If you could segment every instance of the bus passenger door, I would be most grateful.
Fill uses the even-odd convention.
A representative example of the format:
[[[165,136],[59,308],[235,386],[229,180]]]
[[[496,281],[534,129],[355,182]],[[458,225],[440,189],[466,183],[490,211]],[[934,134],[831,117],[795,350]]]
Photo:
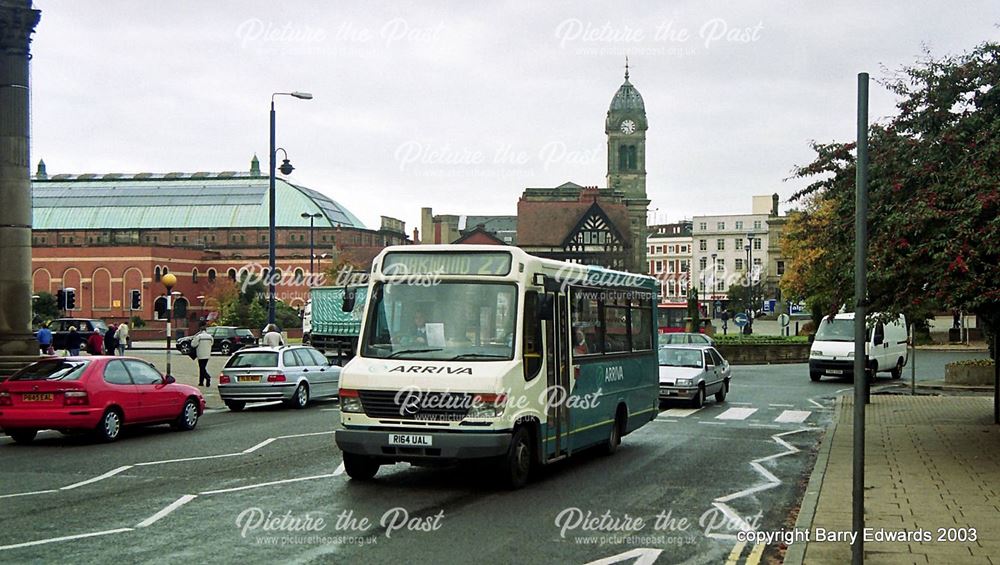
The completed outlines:
[[[545,325],[545,349],[547,388],[547,424],[549,440],[546,447],[546,455],[549,459],[568,455],[569,451],[568,435],[570,430],[566,400],[571,391],[569,380],[568,351],[569,343],[566,336],[567,332],[566,295],[548,290],[546,301],[553,310],[547,317]]]

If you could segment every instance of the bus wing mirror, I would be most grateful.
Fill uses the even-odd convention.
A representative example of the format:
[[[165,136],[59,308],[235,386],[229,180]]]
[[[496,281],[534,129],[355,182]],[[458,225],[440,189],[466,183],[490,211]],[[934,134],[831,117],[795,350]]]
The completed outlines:
[[[342,306],[342,312],[351,312],[354,310],[356,299],[356,291],[352,289],[345,288],[343,297]]]

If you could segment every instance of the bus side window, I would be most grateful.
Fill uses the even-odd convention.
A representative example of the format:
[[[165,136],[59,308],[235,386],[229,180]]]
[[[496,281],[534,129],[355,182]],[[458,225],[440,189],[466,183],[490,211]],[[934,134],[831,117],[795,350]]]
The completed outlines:
[[[525,295],[524,313],[522,338],[523,342],[522,352],[523,358],[524,376],[526,381],[532,380],[538,376],[542,365],[542,328],[539,317],[538,306],[538,292],[529,290]]]

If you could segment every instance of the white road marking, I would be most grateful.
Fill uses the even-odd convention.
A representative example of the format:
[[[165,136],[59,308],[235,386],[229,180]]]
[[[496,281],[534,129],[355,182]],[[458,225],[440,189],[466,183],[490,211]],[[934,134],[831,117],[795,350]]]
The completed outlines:
[[[345,466],[342,462],[336,469],[333,474],[334,476],[338,476],[344,473],[345,471]]]
[[[666,423],[677,423],[680,421],[678,420],[668,419],[666,418],[658,417],[653,420],[653,421]]]
[[[198,495],[192,495],[188,494],[181,497],[148,518],[144,520],[135,526],[137,528],[143,528],[149,526],[163,518],[178,508],[194,499]]]
[[[729,401],[726,403],[739,406],[751,406],[754,404],[750,402],[741,402]]]
[[[637,548],[622,553],[590,562],[584,565],[612,565],[618,563],[629,563],[632,565],[653,565],[663,551],[662,549],[646,548]]]
[[[64,541],[114,534],[133,531],[133,528],[120,528],[118,529],[110,530],[86,533],[54,538],[50,538],[3,546],[0,546],[0,551],[40,545]]]
[[[133,467],[133,465],[127,465],[112,470],[93,478],[59,488],[61,490],[70,490],[108,478],[129,469]]]
[[[773,404],[768,404],[769,407],[783,407],[787,408],[794,407],[794,405],[792,404],[781,404],[771,403]]]
[[[340,412],[340,408],[323,408],[325,409],[321,409],[321,411],[329,411]]]
[[[752,427],[756,427],[768,429],[780,429],[783,427],[778,425],[768,424],[750,423],[749,426]]]
[[[771,439],[786,449],[785,451],[750,461],[750,466],[765,479],[765,482],[743,490],[712,500],[712,505],[720,510],[730,521],[729,523],[738,526],[741,531],[754,531],[753,527],[733,509],[727,503],[733,500],[745,497],[758,492],[771,489],[783,483],[760,463],[800,452],[799,449],[785,441],[781,437],[809,430],[806,427],[773,435]],[[736,540],[736,534],[723,534],[711,533],[707,536],[719,539],[729,539]]]
[[[136,463],[135,466],[147,466],[179,462],[183,462],[203,460],[239,456],[245,454],[242,452],[235,452],[237,453],[232,453],[212,455],[183,458],[176,459],[155,461]]]
[[[773,421],[783,423],[802,423],[811,415],[811,411],[785,410]]]
[[[757,408],[731,408],[715,417],[716,419],[725,420],[744,420],[757,411]]]
[[[49,489],[51,490],[46,490],[26,492],[9,494],[4,495],[0,495],[0,499],[24,496],[28,496],[42,494],[58,492],[60,491],[57,489]]]
[[[696,423],[700,424],[717,425],[726,425],[725,422],[705,421],[699,421]]]
[[[702,410],[704,408],[692,408],[688,409],[674,408],[669,408],[660,413],[661,415],[665,415],[669,417],[686,417],[691,415]]]
[[[253,452],[258,449],[268,445],[276,440],[276,438],[269,438],[254,446],[247,449],[241,453],[248,454]]]
[[[244,486],[200,492],[199,495],[207,495],[233,492],[258,488],[280,484],[284,484],[319,479],[330,478],[336,475],[332,473],[328,474],[306,477],[295,478]]]
[[[297,434],[279,436],[274,439],[283,439],[314,436],[335,434],[335,430],[330,430],[332,431],[317,432]]]
[[[810,398],[811,399],[807,399],[808,401],[814,405],[819,408],[825,408],[825,406],[814,400]]]

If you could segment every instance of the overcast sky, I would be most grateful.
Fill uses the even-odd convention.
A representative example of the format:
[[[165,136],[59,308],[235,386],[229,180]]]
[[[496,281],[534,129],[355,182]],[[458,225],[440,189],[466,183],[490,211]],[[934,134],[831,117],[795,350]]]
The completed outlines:
[[[314,93],[313,101],[277,98],[277,144],[286,149],[296,169],[289,179],[326,193],[377,230],[381,214],[403,219],[412,231],[422,206],[450,214],[515,214],[517,199],[526,186],[554,186],[569,180],[585,185],[606,186],[606,144],[604,121],[611,98],[623,80],[624,55],[630,55],[632,81],[644,98],[650,127],[647,137],[647,191],[658,222],[696,215],[749,212],[752,195],[778,192],[784,200],[803,183],[783,180],[812,159],[808,141],[851,140],[855,134],[856,74],[867,70],[875,78],[916,60],[925,44],[937,55],[967,50],[985,39],[997,40],[1000,5],[995,0],[866,2],[739,1],[603,2],[588,8],[569,2],[319,2],[35,0],[43,14],[32,45],[32,160],[45,159],[49,174],[245,170],[256,152],[266,173],[270,93],[300,90]],[[894,98],[872,83],[871,118],[893,114]]]

